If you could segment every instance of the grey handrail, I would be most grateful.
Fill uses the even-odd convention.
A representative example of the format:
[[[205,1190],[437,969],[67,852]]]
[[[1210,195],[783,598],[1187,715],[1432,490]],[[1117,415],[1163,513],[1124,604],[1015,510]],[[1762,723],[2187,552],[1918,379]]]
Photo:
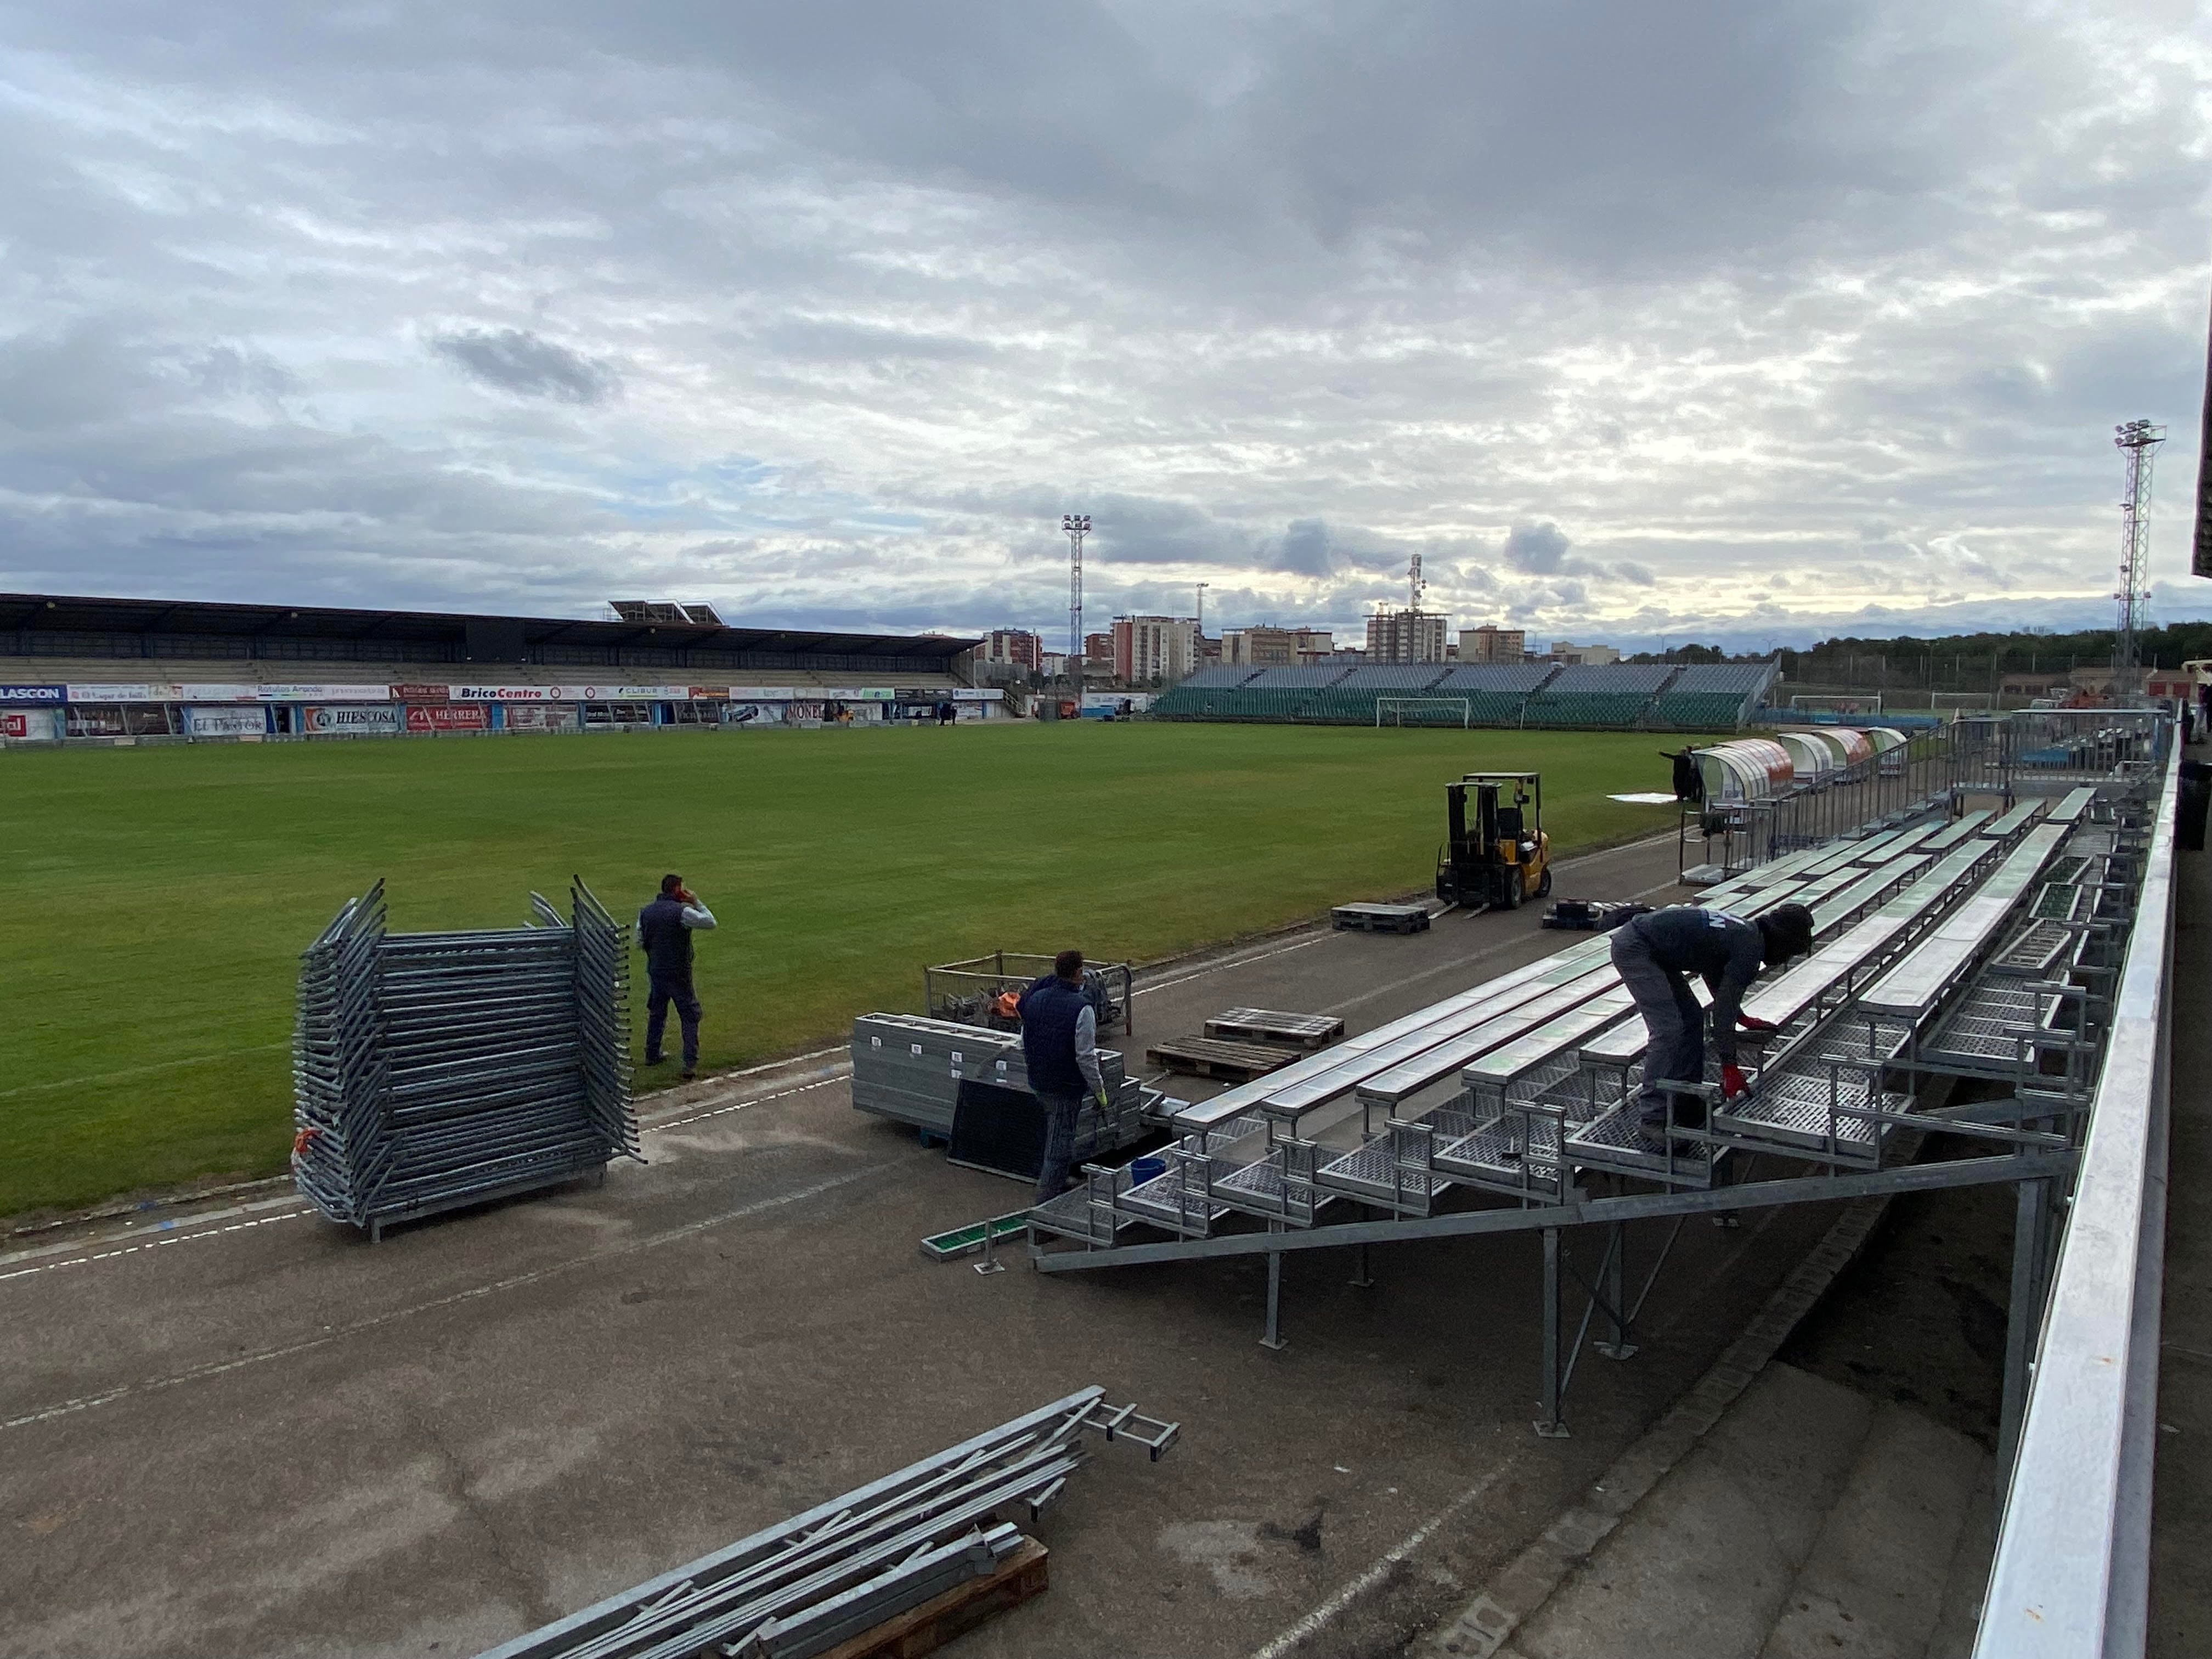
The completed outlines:
[[[2010,1476],[1991,1578],[1974,1650],[1976,1659],[2119,1659],[2144,1652],[2166,1200],[2178,743],[2160,775],[2160,793],[2136,921],[2124,963],[2109,1043],[2048,1304]]]

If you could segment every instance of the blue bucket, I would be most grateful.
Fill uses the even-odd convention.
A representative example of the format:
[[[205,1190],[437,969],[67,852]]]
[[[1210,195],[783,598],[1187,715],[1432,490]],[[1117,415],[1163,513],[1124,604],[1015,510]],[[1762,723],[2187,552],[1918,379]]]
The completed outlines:
[[[1164,1159],[1155,1157],[1139,1157],[1132,1160],[1128,1166],[1132,1186],[1137,1186],[1158,1177],[1165,1173],[1166,1166]]]

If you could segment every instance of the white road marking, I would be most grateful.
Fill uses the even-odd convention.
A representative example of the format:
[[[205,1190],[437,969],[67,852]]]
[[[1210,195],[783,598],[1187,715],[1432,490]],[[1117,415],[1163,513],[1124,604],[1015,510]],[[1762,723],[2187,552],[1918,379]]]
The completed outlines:
[[[646,1238],[617,1245],[326,1330],[320,1335],[145,1382],[123,1384],[99,1394],[75,1398],[0,1423],[0,1431],[28,1426],[110,1403],[312,1351],[378,1328],[544,1280],[579,1267],[676,1243],[712,1228],[819,1195],[895,1166],[898,1160],[885,1160],[673,1228]]]
[[[1492,1471],[1454,1499],[1365,1570],[1296,1623],[1255,1651],[1252,1659],[1278,1659],[1330,1623],[1362,1595],[1373,1588],[1445,1524],[1489,1492],[1508,1473],[1505,1467]]]
[[[654,1133],[743,1110],[750,1107],[832,1085],[845,1080],[844,1075],[841,1074],[792,1088],[761,1096],[689,1116],[643,1126],[641,1133]]]

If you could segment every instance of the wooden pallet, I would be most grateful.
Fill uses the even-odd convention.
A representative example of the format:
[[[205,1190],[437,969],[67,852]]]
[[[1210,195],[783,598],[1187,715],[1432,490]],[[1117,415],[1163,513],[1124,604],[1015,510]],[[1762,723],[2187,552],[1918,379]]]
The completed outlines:
[[[1409,933],[1429,929],[1431,918],[1424,905],[1366,902],[1357,902],[1336,907],[1331,912],[1334,927],[1338,929]]]
[[[1231,1008],[1204,1022],[1206,1036],[1223,1040],[1279,1044],[1303,1049],[1317,1049],[1343,1036],[1346,1023],[1340,1018],[1255,1008]]]
[[[934,1651],[988,1619],[1041,1595],[1048,1588],[1048,1552],[1034,1540],[1027,1540],[990,1575],[973,1578],[912,1609],[823,1652],[817,1659],[916,1659]]]
[[[1200,1037],[1167,1039],[1146,1050],[1149,1061],[1182,1073],[1245,1082],[1291,1064],[1291,1053],[1280,1048]]]

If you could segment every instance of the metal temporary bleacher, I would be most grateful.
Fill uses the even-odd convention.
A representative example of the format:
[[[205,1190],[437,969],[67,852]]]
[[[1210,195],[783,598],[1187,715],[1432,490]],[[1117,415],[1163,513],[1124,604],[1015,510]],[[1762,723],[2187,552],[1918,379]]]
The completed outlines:
[[[1126,1249],[1146,1234],[1204,1242],[1261,1220],[1272,1231],[1328,1228],[1364,1216],[1418,1220],[1504,1200],[1530,1207],[1565,1203],[1594,1177],[1691,1194],[1728,1178],[1732,1162],[1755,1156],[1792,1161],[1828,1176],[1879,1170],[1893,1133],[1911,1121],[1911,1074],[1941,1068],[1954,1037],[1999,1017],[2014,1036],[2024,1021],[2059,1035],[2005,1050],[2015,1072],[2094,1038],[2094,987],[2063,982],[2109,924],[2097,914],[2110,867],[2128,854],[2069,854],[2066,842],[2091,830],[2029,811],[1918,824],[1801,852],[1706,890],[1699,902],[1747,916],[1792,900],[1812,907],[1817,928],[1814,954],[1761,978],[1745,1008],[1778,1029],[1747,1054],[1754,1086],[1734,1101],[1719,1098],[1715,1072],[1680,1094],[1674,1125],[1655,1138],[1638,1124],[1645,1032],[1610,963],[1611,938],[1600,934],[1297,1060],[1276,1073],[1174,1111],[1162,1172],[1146,1180],[1094,1165],[1077,1189],[1030,1214],[1032,1244],[1072,1240],[1094,1253]]]

